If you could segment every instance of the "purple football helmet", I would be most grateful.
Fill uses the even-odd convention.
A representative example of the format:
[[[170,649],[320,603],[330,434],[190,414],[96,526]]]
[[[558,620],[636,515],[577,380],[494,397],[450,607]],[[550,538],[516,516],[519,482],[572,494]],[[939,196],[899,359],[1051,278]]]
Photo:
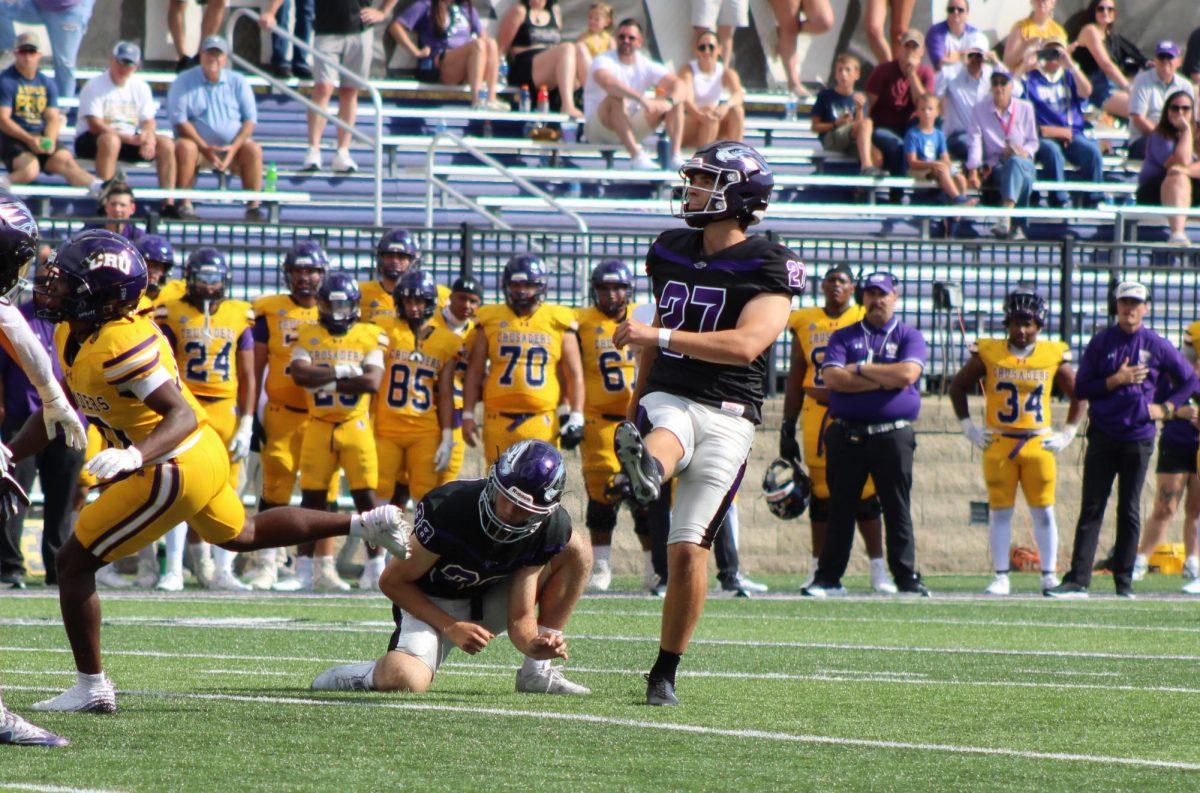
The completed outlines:
[[[479,502],[481,514],[484,518],[484,531],[493,540],[504,543],[517,541],[536,532],[544,521],[559,507],[565,481],[565,466],[560,451],[544,441],[528,439],[518,442],[504,451],[490,469]],[[496,499],[502,496],[531,514],[528,520],[518,525],[509,524],[498,517],[495,510]]]
[[[380,275],[389,280],[398,279],[403,272],[410,268],[416,267],[420,254],[420,248],[414,236],[408,229],[396,228],[388,231],[380,238],[376,246],[376,262]],[[400,269],[394,261],[385,263],[384,258],[385,254],[396,254],[409,257],[411,262],[406,269]]]
[[[7,192],[0,192],[0,297],[10,297],[36,261],[39,238],[39,231],[36,222],[23,201]]]
[[[213,247],[203,247],[191,252],[184,266],[184,277],[186,281],[189,296],[196,300],[219,300],[224,298],[225,293],[232,284],[232,269],[225,254]],[[215,286],[220,288],[215,294],[206,289],[200,295],[195,288],[200,286]]]
[[[792,519],[801,516],[809,505],[812,495],[812,481],[796,461],[780,458],[775,459],[768,467],[763,478],[763,494],[771,513],[782,519]]]
[[[625,261],[617,259],[607,259],[596,265],[591,274],[590,280],[591,286],[590,296],[593,303],[599,310],[607,316],[614,319],[620,317],[625,311],[629,301],[630,292],[634,284],[634,277],[632,269]],[[627,289],[624,296],[612,300],[602,299],[598,291],[600,287],[607,284],[624,285]]]
[[[175,252],[171,244],[163,236],[149,234],[141,237],[134,244],[146,262],[159,262],[164,268],[164,278],[169,275],[175,264]]]
[[[548,284],[545,264],[539,256],[531,254],[524,254],[513,257],[506,263],[502,275],[502,287],[507,305],[515,313],[519,315],[529,314],[536,310],[545,296]],[[537,289],[531,294],[515,295],[511,286],[521,284],[534,284]]]
[[[100,323],[124,316],[135,310],[148,282],[146,265],[137,248],[124,237],[104,229],[87,229],[75,235],[59,248],[47,269],[48,284],[40,289],[49,297],[49,304],[37,309],[37,316],[51,321],[78,320]]]
[[[679,210],[672,215],[686,220],[689,226],[700,227],[717,220],[738,219],[745,227],[760,222],[768,205],[774,185],[773,175],[764,158],[752,146],[736,141],[718,141],[701,148],[678,170],[685,184],[678,193]],[[708,196],[702,209],[694,210],[688,208],[689,192]],[[699,174],[709,174],[713,180],[712,188],[696,186],[693,179]],[[673,193],[672,204],[677,199]]]
[[[340,271],[326,273],[317,292],[318,321],[330,332],[338,335],[346,333],[360,318],[360,308],[361,292],[357,282],[351,273]]]
[[[316,270],[323,273],[330,267],[330,262],[322,246],[316,241],[311,239],[297,240],[287,251],[282,262],[285,277],[289,289],[294,296],[305,298],[311,297],[316,294],[316,290],[304,285],[297,286],[292,277],[295,270]]]
[[[1041,295],[1030,289],[1024,288],[1018,288],[1007,295],[1005,303],[1004,323],[1007,327],[1008,322],[1015,316],[1027,316],[1033,318],[1039,328],[1044,327],[1048,319],[1048,308],[1045,300]]]
[[[414,329],[429,320],[435,314],[438,298],[437,285],[432,275],[426,271],[415,269],[411,269],[402,274],[393,295],[398,314]],[[402,301],[406,298],[423,300],[424,305],[421,315],[415,318],[408,316]]]

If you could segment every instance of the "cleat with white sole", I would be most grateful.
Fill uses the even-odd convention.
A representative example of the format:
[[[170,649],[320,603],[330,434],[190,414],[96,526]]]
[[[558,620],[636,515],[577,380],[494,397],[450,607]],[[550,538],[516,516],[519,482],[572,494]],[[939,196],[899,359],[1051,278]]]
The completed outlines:
[[[184,587],[184,583],[182,573],[178,572],[169,572],[160,577],[155,587],[157,591],[178,592],[183,591]]]
[[[96,572],[95,577],[96,584],[101,587],[119,589],[126,589],[132,587],[132,583],[127,579],[116,571],[114,565],[110,564],[101,568]]]
[[[562,695],[587,695],[592,693],[590,689],[566,679],[560,667],[548,666],[542,669],[527,672],[524,668],[517,670],[515,690],[519,693],[532,693]]]
[[[985,590],[985,594],[996,596],[1008,596],[1011,592],[1011,585],[1008,573],[997,573]]]
[[[610,563],[605,560],[597,560],[594,563],[587,586],[588,590],[602,592],[608,591],[611,585],[612,577],[612,572]]]
[[[215,591],[250,591],[252,587],[238,579],[231,570],[222,570],[216,574],[208,588]]]
[[[624,421],[616,427],[614,438],[614,449],[622,471],[628,479],[635,500],[642,505],[647,505],[659,499],[662,483],[662,474],[655,459],[648,453],[641,434],[632,422]]]
[[[0,706],[0,744],[34,746],[59,747],[69,745],[69,740],[48,731],[29,722],[18,715]]]
[[[408,554],[408,538],[410,527],[403,517],[403,513],[398,507],[389,504],[365,512],[353,517],[349,536],[357,537],[374,546],[383,548],[391,553],[396,559],[406,559]]]
[[[33,710],[45,712],[60,712],[115,713],[117,709],[115,694],[115,688],[110,680],[106,677],[102,685],[93,687],[78,683],[58,696],[38,702],[32,706]]]

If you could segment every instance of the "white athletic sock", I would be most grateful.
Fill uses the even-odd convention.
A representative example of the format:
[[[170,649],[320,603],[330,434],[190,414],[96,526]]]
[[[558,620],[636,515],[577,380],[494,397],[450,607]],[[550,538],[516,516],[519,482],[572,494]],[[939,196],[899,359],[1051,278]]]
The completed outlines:
[[[237,553],[217,546],[212,546],[212,553],[214,561],[215,571],[218,575],[224,572],[232,573],[233,562]]]
[[[183,555],[186,547],[187,526],[184,522],[169,530],[164,536],[166,551],[166,574],[182,574]]]
[[[259,563],[264,567],[271,569],[275,567],[277,559],[277,548],[265,548],[257,551],[257,558]]]
[[[652,562],[653,553],[649,550],[643,551],[644,569],[648,574],[654,572],[653,561]]]
[[[601,545],[599,546],[593,546],[593,558],[596,563],[602,562],[606,564],[610,563],[611,553],[611,545]]]
[[[993,564],[993,570],[999,573],[1008,571],[1010,566],[1011,527],[1014,511],[1013,507],[1002,509],[992,509],[990,513],[989,532],[989,543]]]
[[[1149,558],[1148,554],[1141,553],[1137,553],[1136,556],[1135,563],[1148,564]]]
[[[526,672],[539,672],[549,668],[551,664],[551,659],[542,660],[538,660],[525,656],[522,666],[522,670]],[[550,633],[558,636],[562,636],[562,630],[552,629],[545,626],[538,625],[538,633]]]
[[[869,560],[872,573],[883,572],[887,569],[884,558],[873,558]]]
[[[106,679],[103,672],[96,674],[87,674],[77,671],[77,684],[85,687],[89,689],[95,689],[103,686]]]
[[[1057,569],[1058,535],[1053,506],[1045,507],[1030,507],[1033,526],[1033,532],[1039,555],[1042,571],[1046,573],[1054,573]]]
[[[725,517],[725,530],[729,532],[732,539],[732,545],[736,550],[739,546],[739,523],[737,506],[736,502],[731,502]]]
[[[208,543],[201,541],[194,543],[189,543],[187,547],[193,563],[197,563],[206,558],[211,558],[211,551]]]
[[[299,556],[296,560],[296,577],[303,582],[312,581],[314,562],[313,557],[309,556]]]
[[[376,557],[368,557],[365,564],[366,572],[370,573],[375,576],[381,575],[386,563],[385,555],[382,554]]]

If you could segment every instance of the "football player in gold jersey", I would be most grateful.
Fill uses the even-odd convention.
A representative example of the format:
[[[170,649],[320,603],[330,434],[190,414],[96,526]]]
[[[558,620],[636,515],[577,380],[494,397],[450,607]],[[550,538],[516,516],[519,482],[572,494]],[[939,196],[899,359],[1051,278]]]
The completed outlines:
[[[299,327],[290,362],[290,376],[295,384],[305,390],[309,420],[304,428],[300,456],[300,482],[302,505],[316,510],[328,504],[328,485],[339,469],[345,473],[356,508],[365,511],[375,506],[374,492],[378,485],[378,461],[374,434],[369,414],[370,404],[382,381],[384,353],[389,341],[380,326],[358,320],[360,295],[357,283],[349,272],[328,272],[317,292],[318,322]],[[299,547],[299,564],[304,566],[311,555],[313,589],[349,590],[349,586],[336,573],[333,542],[323,541],[314,548]],[[377,559],[382,551],[372,548],[368,555]],[[382,561],[371,563],[381,573]],[[370,584],[377,585],[377,573]]]
[[[826,341],[833,332],[863,320],[864,308],[853,303],[854,283],[850,268],[843,263],[828,269],[821,283],[824,305],[793,310],[788,325],[792,338],[789,375],[786,386],[779,455],[788,461],[801,459],[801,448],[795,438],[797,416],[801,420],[804,444],[803,459],[813,483],[813,495],[809,513],[811,523],[812,561],[809,584],[824,544],[829,511],[830,492],[827,480],[824,436],[828,423],[829,392],[821,378],[820,367],[824,358]],[[857,525],[869,555],[872,590],[892,595],[896,589],[884,562],[881,518],[882,508],[872,481],[868,478],[857,513]]]
[[[1070,349],[1065,342],[1037,339],[1049,316],[1044,298],[1029,289],[1017,289],[1006,296],[1004,321],[1007,339],[980,339],[949,387],[950,399],[967,439],[984,451],[983,466],[988,493],[990,546],[995,576],[985,591],[992,595],[1009,595],[1011,586],[1009,579],[1011,527],[1018,484],[1023,492],[1032,517],[1034,536],[1041,562],[1043,592],[1057,585],[1057,530],[1054,513],[1056,465],[1054,455],[1072,442],[1086,404],[1076,399]],[[1070,400],[1065,427],[1058,433],[1051,432],[1051,389],[1057,385]],[[981,380],[985,397],[985,424],[982,429],[970,419],[967,395]]]
[[[382,320],[397,318],[397,308],[392,298],[401,275],[419,266],[420,249],[415,237],[408,229],[397,228],[388,231],[378,241],[376,247],[376,278],[358,283],[361,293],[361,313],[363,321],[386,325]],[[445,286],[438,284],[437,289],[439,307],[446,305],[450,292]]]
[[[147,234],[135,241],[134,245],[142,255],[147,267],[149,283],[145,296],[152,305],[156,306],[168,301],[182,298],[186,292],[186,284],[184,279],[168,280],[175,263],[175,252],[169,241],[159,235]]]
[[[449,397],[452,403],[452,432],[448,439],[443,429],[443,436],[435,460],[435,470],[445,474],[447,481],[456,479],[463,466],[465,452],[461,426],[462,422],[463,387],[468,355],[474,340],[476,313],[482,304],[482,289],[477,281],[470,275],[459,276],[452,284],[448,300],[429,321],[430,326],[445,328],[461,338],[463,346],[455,366],[454,387]]]
[[[188,291],[182,299],[165,301],[155,312],[155,319],[170,344],[185,384],[202,404],[208,422],[226,446],[230,456],[230,484],[237,492],[241,463],[250,450],[257,385],[254,379],[253,314],[250,303],[225,298],[232,281],[232,269],[224,254],[211,246],[194,249],[183,268]],[[249,588],[233,575],[233,554],[218,547],[214,567],[208,546],[193,529],[187,536],[199,580],[206,587],[225,590],[244,590]],[[157,588],[174,592],[182,589],[182,545],[171,531],[167,536],[167,570]]]
[[[394,506],[353,517],[301,509],[282,509],[249,518],[228,482],[229,452],[205,420],[203,410],[181,379],[170,347],[154,322],[134,312],[148,282],[144,261],[129,241],[105,230],[87,230],[69,239],[47,270],[46,301],[38,314],[59,324],[55,341],[67,385],[79,409],[101,430],[106,446],[86,466],[105,488],[98,498],[81,510],[73,534],[64,544],[57,561],[61,613],[77,670],[77,683],[61,695],[33,705],[36,710],[115,712],[115,687],[103,672],[100,653],[101,615],[95,587],[95,571],[105,564],[147,546],[177,523],[188,521],[207,540],[237,552],[300,543],[346,534],[384,545],[401,557],[406,553],[406,527]],[[35,453],[48,443],[40,409],[26,424],[11,444],[15,460]]]

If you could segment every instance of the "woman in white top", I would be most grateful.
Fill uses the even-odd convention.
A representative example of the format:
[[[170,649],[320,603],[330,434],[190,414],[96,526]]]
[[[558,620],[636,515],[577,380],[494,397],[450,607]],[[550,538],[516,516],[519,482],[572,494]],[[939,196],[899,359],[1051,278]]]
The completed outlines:
[[[697,148],[719,140],[742,140],[744,132],[744,92],[737,72],[721,63],[717,56],[719,44],[717,34],[711,30],[705,30],[696,35],[694,59],[680,68],[678,73],[684,87],[685,118],[682,139],[683,147]]]

